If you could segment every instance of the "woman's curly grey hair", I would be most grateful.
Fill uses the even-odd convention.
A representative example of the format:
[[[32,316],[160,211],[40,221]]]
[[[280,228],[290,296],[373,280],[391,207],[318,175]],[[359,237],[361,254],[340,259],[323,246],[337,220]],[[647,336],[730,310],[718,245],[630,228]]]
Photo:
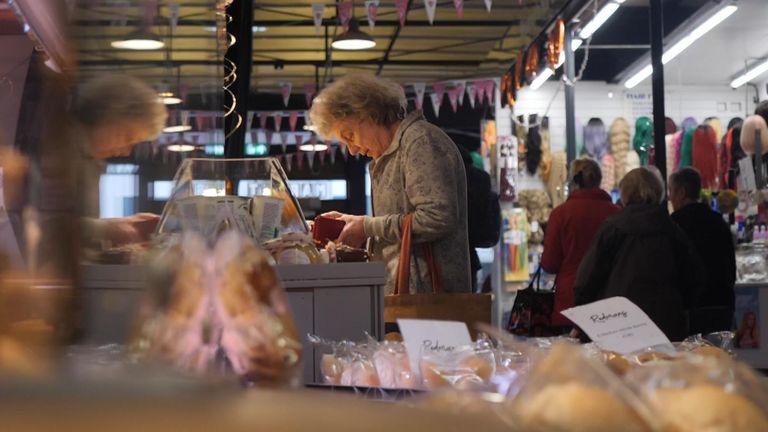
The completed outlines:
[[[310,112],[310,120],[315,132],[322,137],[327,139],[332,137],[334,124],[342,119],[353,118],[359,120],[369,120],[378,125],[389,127],[405,117],[407,102],[404,91],[400,85],[391,81],[364,74],[354,74],[342,77],[321,91],[314,100]]]
[[[622,204],[626,206],[637,204],[659,204],[664,193],[663,183],[656,175],[646,168],[643,167],[632,170],[626,174],[619,184],[620,193]]]

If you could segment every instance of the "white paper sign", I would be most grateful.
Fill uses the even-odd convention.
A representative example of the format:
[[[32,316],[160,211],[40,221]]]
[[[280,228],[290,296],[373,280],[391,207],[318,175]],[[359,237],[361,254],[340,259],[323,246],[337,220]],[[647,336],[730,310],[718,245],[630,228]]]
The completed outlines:
[[[562,311],[562,314],[579,326],[600,348],[622,354],[627,354],[650,347],[658,350],[674,352],[674,348],[669,340],[653,321],[640,308],[625,297],[614,297],[572,308]]]
[[[398,325],[400,329],[413,371],[418,371],[418,363],[422,352],[452,351],[459,347],[468,345],[472,343],[470,335],[466,324],[462,322],[450,321],[405,319],[397,319]]]

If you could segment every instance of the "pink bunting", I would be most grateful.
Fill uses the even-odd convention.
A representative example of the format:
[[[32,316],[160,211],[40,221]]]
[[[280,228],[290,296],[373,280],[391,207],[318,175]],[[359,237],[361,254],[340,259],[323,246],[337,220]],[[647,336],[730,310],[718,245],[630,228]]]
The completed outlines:
[[[437,96],[437,100],[441,103],[442,103],[445,91],[445,83],[441,82],[435,82],[433,85],[434,94]]]
[[[467,90],[469,94],[469,99],[471,107],[474,108],[476,103],[477,97],[477,88],[475,84],[470,84],[467,89]]]
[[[259,115],[258,113],[260,128],[262,129],[266,129],[266,124],[268,116],[269,115],[265,112],[259,112]]]
[[[365,5],[369,27],[373,32],[375,25],[376,19],[377,19],[379,0],[365,0]]]
[[[352,7],[353,5],[351,1],[347,2],[337,3],[338,13],[339,19],[345,32],[348,28],[349,22],[351,18]]]
[[[297,124],[298,120],[298,115],[300,114],[296,111],[291,111],[289,114],[289,122],[290,130],[292,131],[296,131]]]
[[[426,83],[415,83],[411,85],[414,87],[415,97],[415,105],[418,110],[423,110],[423,101],[426,89]]]
[[[466,81],[454,81],[453,83],[456,89],[457,93],[457,98],[458,104],[460,107],[463,103],[464,96],[466,89]]]
[[[486,98],[489,105],[492,105],[494,100],[494,86],[495,84],[493,80],[486,80],[484,89]]]
[[[300,172],[303,168],[304,162],[304,153],[302,152],[297,151],[296,155],[297,163],[297,167]]]
[[[297,146],[302,146],[300,145],[304,144],[304,138],[305,138],[304,134],[299,133],[295,133],[297,134],[294,134],[294,139]]]
[[[195,123],[197,131],[201,131],[205,130],[205,118],[202,114],[201,112],[197,112],[196,114],[195,112]]]
[[[456,9],[458,18],[463,18],[464,12],[464,0],[454,0],[454,5]]]
[[[409,0],[395,0],[395,6],[399,19],[401,28],[405,26],[408,10],[408,4]]]
[[[479,80],[473,82],[476,93],[478,103],[483,103],[485,98],[485,81]]]
[[[316,87],[317,86],[313,83],[305,83],[304,86],[305,101],[308,108],[312,106],[312,101],[317,90]]]
[[[271,146],[273,141],[273,132],[268,130],[266,130],[265,133],[266,142],[267,146]]]
[[[286,108],[288,106],[292,89],[292,85],[289,81],[285,83],[280,83],[280,93],[282,97],[284,105]]]
[[[274,123],[274,129],[276,132],[280,132],[281,128],[282,118],[282,112],[277,112],[272,114]]]
[[[458,90],[459,89],[455,88],[448,92],[449,99],[451,106],[452,109],[454,113],[457,111],[458,99]]]
[[[320,151],[318,155],[319,160],[321,168],[323,165],[324,167],[324,162],[326,157],[328,154],[328,149],[327,147],[325,151]]]
[[[313,18],[316,33],[319,33],[322,27],[322,24],[324,12],[324,4],[312,4]]]

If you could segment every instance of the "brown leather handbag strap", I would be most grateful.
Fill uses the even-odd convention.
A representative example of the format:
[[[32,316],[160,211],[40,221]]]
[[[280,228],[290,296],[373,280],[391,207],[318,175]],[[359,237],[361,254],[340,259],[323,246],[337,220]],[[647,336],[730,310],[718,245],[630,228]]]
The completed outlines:
[[[401,247],[394,292],[395,295],[406,295],[410,294],[410,287],[409,283],[412,240],[412,234],[413,214],[408,214],[403,219],[401,225]],[[444,292],[441,279],[440,272],[434,257],[431,243],[424,243],[423,250],[432,282],[433,293],[440,293]]]

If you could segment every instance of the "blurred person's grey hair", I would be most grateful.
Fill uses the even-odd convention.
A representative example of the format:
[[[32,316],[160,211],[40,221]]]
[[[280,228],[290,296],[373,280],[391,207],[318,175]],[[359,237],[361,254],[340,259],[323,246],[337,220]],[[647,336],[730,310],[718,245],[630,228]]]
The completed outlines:
[[[663,195],[663,187],[657,176],[649,170],[645,168],[636,168],[627,173],[621,181],[619,185],[621,201],[624,206],[640,204],[659,204]]]

